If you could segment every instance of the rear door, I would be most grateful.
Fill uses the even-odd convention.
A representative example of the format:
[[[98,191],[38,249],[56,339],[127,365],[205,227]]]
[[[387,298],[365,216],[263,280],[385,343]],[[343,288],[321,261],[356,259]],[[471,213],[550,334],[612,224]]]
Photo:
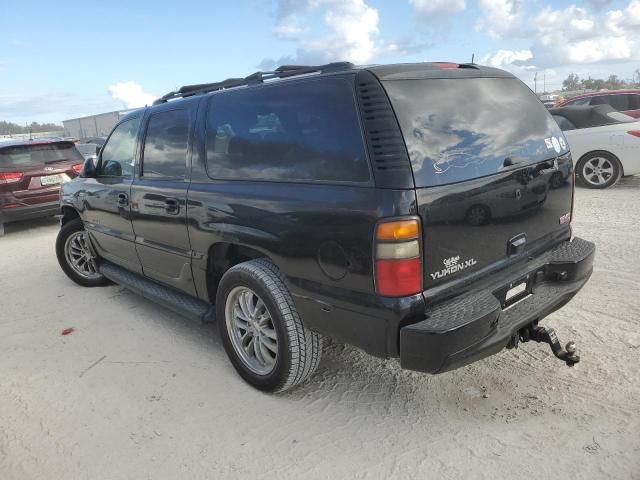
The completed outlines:
[[[423,222],[425,285],[427,289],[474,272],[493,270],[568,237],[573,193],[572,163],[565,138],[555,122],[531,90],[515,78],[461,78],[449,79],[393,80],[384,82],[400,123],[411,160],[417,191],[418,210]]]
[[[136,247],[142,266],[144,274],[149,277],[193,294],[196,294],[191,273],[191,253],[187,227],[187,210],[186,199],[189,182],[188,167],[188,156],[191,121],[195,118],[197,102],[189,101],[166,105],[153,111],[145,120],[145,128],[139,172],[132,186],[132,218],[136,241]]]
[[[135,248],[130,206],[130,193],[134,169],[141,116],[127,118],[115,127],[101,151],[98,163],[96,178],[87,178],[82,183],[82,188],[78,192],[78,196],[83,205],[83,220],[101,257],[135,272],[141,272],[141,267]]]

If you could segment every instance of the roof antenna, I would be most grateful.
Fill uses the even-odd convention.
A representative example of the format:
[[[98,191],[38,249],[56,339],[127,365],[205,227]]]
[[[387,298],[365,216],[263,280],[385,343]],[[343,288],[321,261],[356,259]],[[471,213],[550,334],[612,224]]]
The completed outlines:
[[[471,64],[474,64],[474,58],[475,54],[473,52],[472,55]]]

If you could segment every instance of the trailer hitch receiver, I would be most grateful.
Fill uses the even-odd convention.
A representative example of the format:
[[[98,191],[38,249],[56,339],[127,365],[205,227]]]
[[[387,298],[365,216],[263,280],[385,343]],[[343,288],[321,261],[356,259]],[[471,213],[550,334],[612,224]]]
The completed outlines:
[[[580,357],[577,354],[577,348],[575,342],[571,341],[566,344],[565,348],[562,347],[555,331],[553,328],[545,328],[534,323],[519,331],[517,335],[512,338],[509,348],[517,348],[519,342],[523,342],[534,341],[549,344],[554,355],[571,367],[580,361]]]

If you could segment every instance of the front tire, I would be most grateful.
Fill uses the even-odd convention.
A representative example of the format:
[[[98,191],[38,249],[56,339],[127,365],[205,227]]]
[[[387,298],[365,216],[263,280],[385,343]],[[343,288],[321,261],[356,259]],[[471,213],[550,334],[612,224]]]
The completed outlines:
[[[62,226],[58,234],[56,241],[56,253],[58,261],[62,269],[69,278],[79,285],[87,287],[103,286],[109,283],[107,278],[100,273],[98,268],[97,259],[90,248],[88,235],[80,218],[76,218],[69,221]]]
[[[323,336],[311,331],[303,325],[279,269],[267,259],[256,259],[234,266],[225,273],[220,282],[216,300],[216,317],[221,338],[229,359],[240,376],[252,386],[263,391],[280,392],[288,390],[303,382],[315,372],[321,359]]]
[[[578,180],[581,185],[587,188],[598,189],[602,189],[610,187],[616,184],[621,177],[622,169],[620,162],[615,156],[607,152],[601,151],[590,153],[581,158],[576,167],[576,175]]]

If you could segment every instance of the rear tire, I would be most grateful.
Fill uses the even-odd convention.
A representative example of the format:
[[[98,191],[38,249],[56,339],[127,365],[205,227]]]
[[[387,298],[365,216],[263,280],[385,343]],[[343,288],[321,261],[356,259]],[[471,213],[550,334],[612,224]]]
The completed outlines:
[[[580,185],[587,188],[598,189],[602,189],[610,187],[616,184],[621,177],[622,171],[622,167],[619,161],[615,156],[608,152],[602,151],[596,151],[583,156],[577,164],[576,169],[576,177]]]
[[[90,287],[102,286],[109,283],[108,279],[98,272],[97,257],[94,256],[88,244],[89,241],[87,233],[80,218],[76,218],[69,221],[62,226],[58,234],[56,241],[56,253],[58,261],[62,269],[69,278],[81,286]]]
[[[323,336],[306,328],[301,321],[280,270],[267,259],[256,259],[234,266],[223,275],[216,296],[216,316],[219,332],[229,359],[240,376],[252,386],[263,391],[280,392],[288,390],[303,382],[315,372],[321,360]]]

